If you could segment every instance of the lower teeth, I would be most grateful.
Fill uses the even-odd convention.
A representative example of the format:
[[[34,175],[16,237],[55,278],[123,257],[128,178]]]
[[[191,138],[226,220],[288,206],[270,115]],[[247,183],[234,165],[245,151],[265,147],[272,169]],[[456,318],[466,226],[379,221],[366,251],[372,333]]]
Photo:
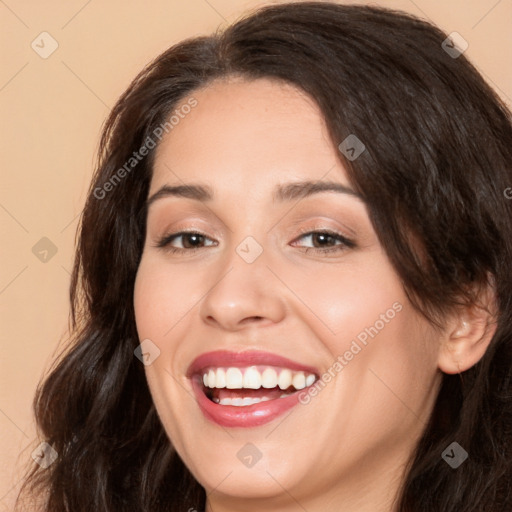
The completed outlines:
[[[247,406],[255,404],[264,401],[272,400],[268,397],[258,398],[253,398],[249,397],[241,398],[226,398],[220,399],[215,397],[211,400],[220,405],[243,406]],[[290,395],[283,393],[279,398],[286,397]]]

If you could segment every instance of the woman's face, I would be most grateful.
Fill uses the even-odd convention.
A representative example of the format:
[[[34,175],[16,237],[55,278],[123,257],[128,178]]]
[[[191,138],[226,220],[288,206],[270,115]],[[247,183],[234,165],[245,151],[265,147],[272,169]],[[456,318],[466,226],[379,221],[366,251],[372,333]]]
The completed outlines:
[[[365,203],[353,192],[317,106],[295,87],[261,79],[250,82],[240,80],[218,81],[192,95],[198,102],[163,138],[157,151],[149,196],[146,242],[136,280],[134,300],[137,326],[145,357],[146,378],[160,419],[177,452],[220,510],[242,501],[247,511],[252,497],[260,511],[289,503],[311,510],[342,501],[346,509],[379,510],[399,482],[406,461],[431,412],[441,378],[437,365],[438,341],[432,329],[411,306],[369,220]],[[172,190],[171,187],[206,187],[209,197],[195,189]],[[315,186],[329,183],[338,190],[323,190]],[[306,181],[316,187],[303,188]]]

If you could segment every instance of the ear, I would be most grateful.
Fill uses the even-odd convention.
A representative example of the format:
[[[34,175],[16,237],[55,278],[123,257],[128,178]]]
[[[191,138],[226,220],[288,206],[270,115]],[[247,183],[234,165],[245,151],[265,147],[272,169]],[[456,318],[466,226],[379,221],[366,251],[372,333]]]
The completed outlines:
[[[445,330],[443,331],[438,358],[438,366],[444,373],[451,374],[461,373],[475,365],[484,355],[493,337],[497,327],[496,320],[497,311],[495,290],[493,284],[489,284],[479,295],[477,300],[473,305],[462,307],[448,319]]]

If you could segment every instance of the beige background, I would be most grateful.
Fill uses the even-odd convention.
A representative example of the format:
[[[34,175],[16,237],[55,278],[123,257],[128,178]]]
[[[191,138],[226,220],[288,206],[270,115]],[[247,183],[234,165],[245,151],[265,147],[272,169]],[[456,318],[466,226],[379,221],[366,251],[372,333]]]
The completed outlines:
[[[234,20],[247,9],[270,2],[233,0],[192,0],[124,1],[74,0],[65,2],[0,0],[2,64],[0,72],[2,175],[0,198],[0,221],[3,242],[0,269],[1,346],[0,393],[0,511],[10,510],[19,485],[20,471],[36,445],[31,404],[36,385],[57,351],[66,340],[68,310],[68,290],[73,257],[74,235],[92,171],[92,165],[101,125],[118,97],[143,65],[170,45],[186,37],[211,32],[218,26]],[[507,103],[512,107],[512,2],[505,0],[413,0],[392,0],[372,3],[405,10],[431,20],[447,32],[458,31],[469,44],[466,54]],[[58,43],[58,49],[45,60],[30,47],[33,40],[43,50],[39,33],[47,31]],[[31,249],[43,237],[48,237],[57,249],[56,255],[47,254],[43,263]],[[50,42],[45,38],[44,48],[49,49]]]

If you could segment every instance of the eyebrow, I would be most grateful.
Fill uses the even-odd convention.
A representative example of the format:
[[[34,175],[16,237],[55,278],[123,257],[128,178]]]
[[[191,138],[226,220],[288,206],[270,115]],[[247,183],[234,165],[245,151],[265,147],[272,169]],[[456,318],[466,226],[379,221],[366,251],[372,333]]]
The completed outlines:
[[[362,200],[362,196],[351,188],[336,182],[320,181],[303,181],[301,182],[293,182],[277,185],[273,194],[274,201],[289,201],[310,196],[317,193],[328,192],[333,192],[345,194],[358,198]],[[147,199],[147,208],[157,200],[168,197],[179,197],[193,199],[204,202],[212,201],[214,197],[213,190],[208,185],[191,184],[173,186],[165,185]]]

